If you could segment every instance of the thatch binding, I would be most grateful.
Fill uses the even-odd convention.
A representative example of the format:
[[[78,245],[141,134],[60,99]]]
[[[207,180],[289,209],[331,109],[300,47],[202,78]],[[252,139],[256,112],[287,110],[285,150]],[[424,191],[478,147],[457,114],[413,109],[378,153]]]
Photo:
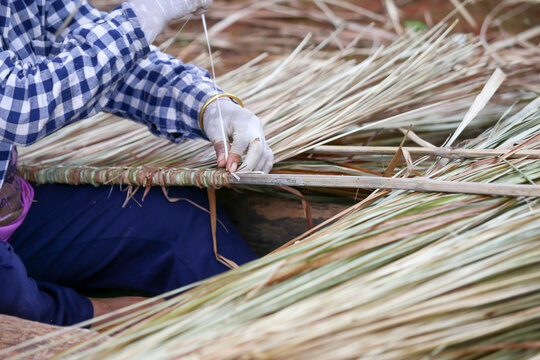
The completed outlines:
[[[147,167],[93,167],[89,166],[71,167],[58,166],[46,167],[39,167],[19,166],[18,170],[21,176],[29,181],[40,184],[55,183],[60,184],[81,185],[85,184],[97,186],[104,185],[120,185],[149,187],[154,186],[196,186],[200,188],[213,188],[230,187],[229,178],[229,173],[223,170],[204,169],[200,170],[174,168],[170,169]]]

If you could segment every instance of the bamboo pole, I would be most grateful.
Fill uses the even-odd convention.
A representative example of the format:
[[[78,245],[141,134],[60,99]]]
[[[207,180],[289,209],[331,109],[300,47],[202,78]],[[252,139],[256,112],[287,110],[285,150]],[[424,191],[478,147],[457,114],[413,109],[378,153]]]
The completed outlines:
[[[432,148],[424,147],[402,147],[412,155],[426,156],[438,156],[446,158],[485,158],[494,157],[517,158],[521,158],[540,159],[540,150],[522,150],[511,153],[509,149],[470,149],[443,147],[436,147]],[[343,155],[347,156],[364,155],[393,155],[398,151],[399,147],[373,146],[340,146],[328,145],[326,146],[320,146],[308,151],[309,154],[326,155]]]
[[[435,180],[423,177],[413,178],[390,178],[366,176],[316,175],[276,174],[236,174],[237,178],[231,175],[229,179],[229,184],[284,186],[315,187],[352,188],[403,190],[410,190],[418,192],[430,192],[453,193],[498,196],[527,197],[540,197],[540,185],[524,185],[465,182]]]

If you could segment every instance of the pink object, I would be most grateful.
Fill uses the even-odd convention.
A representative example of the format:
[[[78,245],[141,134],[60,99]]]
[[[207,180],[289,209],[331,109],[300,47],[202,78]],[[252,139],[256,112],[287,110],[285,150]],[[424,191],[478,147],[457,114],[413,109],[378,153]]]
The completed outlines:
[[[17,176],[16,179],[19,183],[21,187],[21,192],[23,212],[17,220],[11,224],[6,226],[0,227],[0,241],[8,241],[11,236],[22,223],[26,217],[32,203],[34,196],[34,190],[30,184],[25,180]]]

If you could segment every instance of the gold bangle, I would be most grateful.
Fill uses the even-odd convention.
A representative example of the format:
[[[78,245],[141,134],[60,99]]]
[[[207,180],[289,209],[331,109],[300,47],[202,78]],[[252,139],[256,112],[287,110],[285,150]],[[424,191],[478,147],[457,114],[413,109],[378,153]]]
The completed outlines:
[[[209,105],[213,102],[220,98],[225,97],[231,98],[235,102],[242,107],[244,107],[243,103],[239,98],[234,95],[227,93],[221,93],[211,97],[203,106],[200,112],[199,117],[199,121],[200,129],[205,133],[203,122],[203,117],[206,110]]]

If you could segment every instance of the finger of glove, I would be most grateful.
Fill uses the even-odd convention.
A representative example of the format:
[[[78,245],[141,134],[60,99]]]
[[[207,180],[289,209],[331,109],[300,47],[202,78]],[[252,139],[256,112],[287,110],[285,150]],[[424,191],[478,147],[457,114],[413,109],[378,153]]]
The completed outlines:
[[[235,153],[231,151],[229,154],[229,157],[227,163],[227,169],[231,172],[233,173],[237,171],[238,167],[239,162],[240,164],[241,159],[241,155]]]
[[[221,138],[219,142],[214,142],[214,148],[216,153],[217,159],[217,166],[220,168],[225,168],[227,161],[226,162],[224,143]],[[230,146],[228,143],[227,145],[230,151]]]
[[[231,155],[237,155],[235,156],[230,156],[228,162],[228,169],[234,172],[238,166],[242,156],[248,148],[249,144],[249,136],[245,132],[240,132],[233,135],[233,141],[231,147]]]
[[[259,162],[261,163],[261,168],[256,171],[261,171],[265,173],[269,173],[273,166],[274,158],[273,154],[269,147],[266,147],[264,156],[263,157],[263,161]]]
[[[273,165],[273,161],[267,161],[263,167],[263,169],[262,171],[266,174],[270,173],[271,169],[272,171]]]
[[[273,163],[273,155],[271,151],[267,146],[263,146],[263,152],[256,166],[253,170],[256,171],[260,172],[264,172],[264,169],[267,163]]]
[[[244,160],[241,168],[250,171],[261,171],[265,160],[264,156],[264,146],[259,139],[256,139],[250,143],[247,154]]]
[[[268,168],[268,164],[273,164],[273,155],[271,150],[266,146],[265,145],[263,152],[259,161],[256,167],[255,167],[254,171],[266,172],[265,169]]]

